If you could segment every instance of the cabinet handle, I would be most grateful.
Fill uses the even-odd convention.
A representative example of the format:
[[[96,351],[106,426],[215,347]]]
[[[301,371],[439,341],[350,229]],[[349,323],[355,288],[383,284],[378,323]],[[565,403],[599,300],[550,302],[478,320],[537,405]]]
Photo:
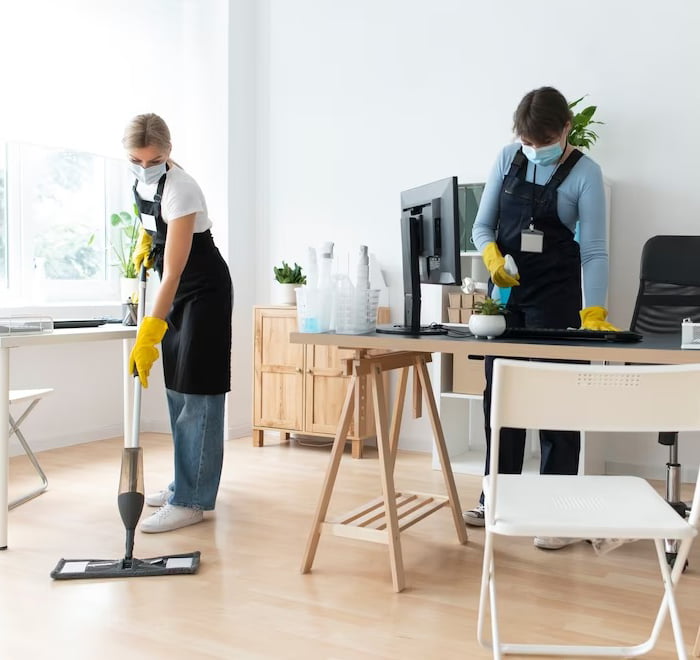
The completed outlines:
[[[296,371],[297,373],[301,373],[303,372],[302,368],[298,367],[297,366]]]

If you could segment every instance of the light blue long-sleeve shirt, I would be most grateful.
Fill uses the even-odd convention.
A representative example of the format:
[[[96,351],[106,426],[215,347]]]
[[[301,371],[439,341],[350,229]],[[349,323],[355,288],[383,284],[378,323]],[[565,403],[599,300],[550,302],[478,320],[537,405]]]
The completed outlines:
[[[557,190],[557,211],[562,223],[574,233],[578,222],[583,276],[583,293],[586,306],[605,306],[608,286],[608,254],[607,250],[605,194],[601,169],[589,156],[583,155]],[[499,200],[503,180],[509,169],[515,154],[522,145],[515,143],[503,148],[488,178],[479,206],[472,232],[472,238],[477,249],[481,252],[487,244],[496,240]],[[536,184],[545,185],[555,170],[557,165],[536,167]],[[528,161],[527,166],[526,181],[532,182],[534,166]]]

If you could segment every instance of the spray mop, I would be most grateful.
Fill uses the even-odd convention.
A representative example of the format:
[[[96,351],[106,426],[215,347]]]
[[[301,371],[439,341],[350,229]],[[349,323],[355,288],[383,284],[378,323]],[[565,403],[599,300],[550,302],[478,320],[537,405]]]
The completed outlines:
[[[52,578],[58,580],[132,577],[191,574],[197,571],[200,561],[200,552],[162,556],[144,559],[133,558],[135,530],[143,509],[144,500],[143,468],[142,449],[139,444],[142,385],[136,374],[134,381],[134,404],[131,439],[125,438],[125,445],[123,449],[118,497],[118,507],[126,532],[126,549],[124,558],[115,560],[85,559],[61,559],[50,574]],[[142,265],[140,272],[139,283],[140,293],[138,305],[138,324],[140,324],[145,312],[146,270]]]

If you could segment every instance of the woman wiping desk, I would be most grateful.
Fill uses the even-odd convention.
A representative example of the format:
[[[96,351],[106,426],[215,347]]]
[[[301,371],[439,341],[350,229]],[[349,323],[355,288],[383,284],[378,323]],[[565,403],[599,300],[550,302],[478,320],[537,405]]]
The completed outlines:
[[[507,305],[510,325],[526,327],[557,328],[580,327],[596,330],[617,330],[606,319],[606,308],[608,261],[603,180],[600,168],[593,160],[568,143],[567,138],[572,126],[572,113],[564,96],[554,88],[543,87],[525,94],[514,114],[514,132],[520,141],[503,148],[489,176],[472,232],[473,241],[481,253],[493,285],[511,290]],[[540,472],[544,474],[574,474],[578,472],[580,438],[578,432],[540,431],[541,458]],[[526,429],[502,430],[499,473],[516,474],[522,472]],[[491,385],[493,358],[485,359],[486,385],[483,398],[487,447],[485,474],[489,465]],[[483,492],[478,506],[464,513],[465,524],[484,526]],[[572,543],[572,539],[535,538],[535,546],[547,549],[558,549]],[[504,255],[511,255],[517,265],[518,275],[507,273]],[[581,269],[586,306],[582,309]],[[574,239],[577,222],[579,226],[579,243]]]

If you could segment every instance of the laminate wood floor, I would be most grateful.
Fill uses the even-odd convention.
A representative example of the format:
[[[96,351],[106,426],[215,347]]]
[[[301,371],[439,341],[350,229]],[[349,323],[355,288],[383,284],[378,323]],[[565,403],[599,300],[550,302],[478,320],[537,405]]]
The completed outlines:
[[[322,536],[312,574],[302,575],[298,570],[329,455],[329,449],[277,443],[269,435],[263,448],[252,448],[250,438],[228,441],[217,509],[201,524],[166,534],[137,534],[135,556],[146,557],[202,550],[202,565],[197,575],[113,580],[52,581],[48,574],[60,558],[122,558],[125,539],[116,501],[121,454],[121,438],[40,453],[39,458],[49,478],[49,491],[9,513],[9,550],[0,553],[0,655],[3,660],[66,658],[77,660],[205,659],[481,659],[491,655],[477,644],[475,630],[483,541],[482,530],[470,530],[469,544],[460,546],[446,508],[402,534],[407,589],[399,595],[392,592],[386,546]],[[636,643],[647,636],[661,591],[653,549],[649,543],[630,543],[600,558],[584,543],[556,552],[539,551],[524,539],[499,542],[499,580],[504,638],[572,643],[592,635],[598,643]],[[366,460],[344,457],[330,511],[346,511],[381,493],[375,453],[370,448]],[[700,619],[700,545],[696,544],[677,594],[688,648],[692,646]],[[400,452],[397,463],[397,486],[411,490],[444,493],[441,473],[431,469],[430,455]],[[171,475],[172,454],[169,435],[142,434],[147,491],[166,487]],[[33,483],[31,471],[23,456],[11,459],[10,497]],[[481,485],[477,476],[455,475],[463,507],[474,504]],[[668,621],[658,647],[646,658],[676,658]]]

